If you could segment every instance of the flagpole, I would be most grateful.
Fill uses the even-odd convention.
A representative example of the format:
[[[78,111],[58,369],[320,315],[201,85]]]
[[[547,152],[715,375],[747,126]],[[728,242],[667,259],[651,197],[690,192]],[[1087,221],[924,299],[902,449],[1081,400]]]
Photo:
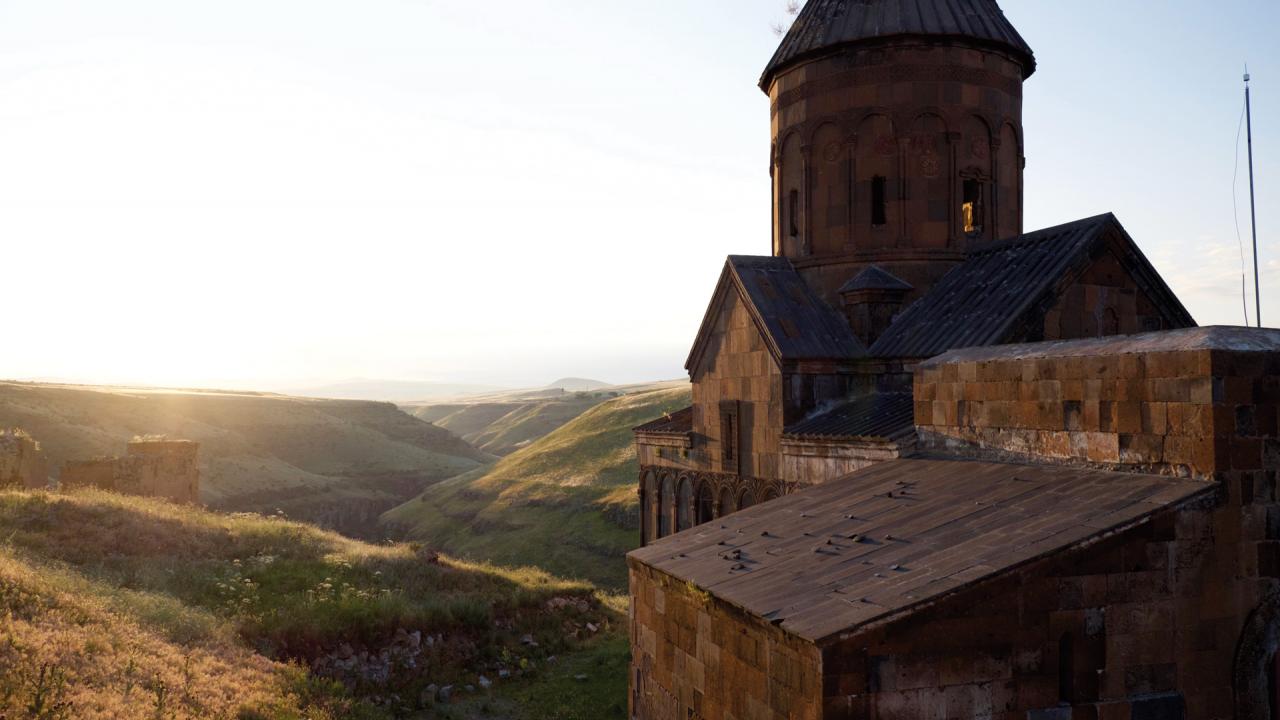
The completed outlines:
[[[1255,281],[1255,316],[1258,328],[1262,327],[1260,311],[1260,296],[1257,235],[1252,142],[1250,88],[1249,83],[1251,78],[1246,68],[1244,77],[1245,87],[1249,172],[1250,182],[1250,198],[1251,220],[1253,243],[1253,258]]]

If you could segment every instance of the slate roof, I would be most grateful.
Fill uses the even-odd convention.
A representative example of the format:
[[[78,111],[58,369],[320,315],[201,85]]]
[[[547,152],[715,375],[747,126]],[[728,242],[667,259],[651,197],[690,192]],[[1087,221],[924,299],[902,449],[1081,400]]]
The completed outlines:
[[[1102,535],[1139,524],[1158,511],[1216,490],[1213,484],[1167,477],[1070,468],[934,459],[906,459],[881,463],[830,483],[818,485],[665,538],[629,554],[629,559],[655,568],[682,581],[690,581],[721,600],[779,624],[786,631],[815,642],[880,621],[890,620],[980,581],[1003,574],[1033,560],[1064,551]]]
[[[915,287],[876,265],[870,265],[840,288],[838,293],[842,294],[862,290],[895,290],[910,291]]]
[[[686,365],[691,371],[705,347],[715,323],[722,295],[730,285],[737,288],[775,358],[780,362],[791,360],[848,360],[865,356],[867,349],[853,334],[847,322],[811,291],[786,257],[729,256]]]
[[[1168,328],[1193,326],[1195,322],[1114,216],[1110,213],[1018,236],[972,253],[967,261],[953,269],[926,294],[903,311],[873,345],[870,352],[875,357],[928,358],[954,348],[999,344],[1016,339],[1009,336],[1028,314],[1056,300],[1060,285],[1084,270],[1102,243],[1117,241],[1134,278],[1164,314]]]
[[[794,22],[762,75],[759,86],[767,92],[774,75],[786,66],[838,46],[908,36],[961,38],[984,45],[998,47],[1012,53],[1023,66],[1025,78],[1035,71],[1034,53],[994,0],[809,0]]]
[[[692,432],[693,407],[689,407],[667,414],[662,417],[634,428],[632,432],[657,435],[684,435]]]
[[[848,439],[882,441],[895,441],[909,437],[914,431],[914,409],[913,396],[909,393],[880,393],[860,397],[829,410],[793,424],[784,429],[784,437],[813,440],[841,440]]]

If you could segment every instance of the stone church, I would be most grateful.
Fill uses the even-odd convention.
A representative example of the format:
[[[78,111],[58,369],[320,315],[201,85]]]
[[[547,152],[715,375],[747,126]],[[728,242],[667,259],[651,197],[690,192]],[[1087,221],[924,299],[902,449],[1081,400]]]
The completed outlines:
[[[1199,327],[1115,217],[1108,214],[1024,234],[1022,85],[1036,70],[1035,54],[993,0],[809,0],[764,71],[759,85],[771,98],[772,254],[728,257],[687,361],[694,406],[636,428],[643,548],[630,554],[633,718],[850,718],[883,720],[989,718],[1029,720],[1280,717],[1280,502],[1280,331]]]

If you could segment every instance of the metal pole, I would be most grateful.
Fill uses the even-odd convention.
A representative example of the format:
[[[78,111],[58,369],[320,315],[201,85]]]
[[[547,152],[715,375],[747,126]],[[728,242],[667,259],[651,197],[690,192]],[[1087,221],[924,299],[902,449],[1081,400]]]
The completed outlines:
[[[1253,253],[1255,284],[1255,315],[1258,328],[1262,327],[1260,311],[1260,294],[1258,260],[1258,253],[1254,183],[1251,122],[1250,88],[1249,86],[1250,76],[1247,71],[1244,76],[1246,95],[1246,108],[1250,189],[1251,222],[1253,241]]]

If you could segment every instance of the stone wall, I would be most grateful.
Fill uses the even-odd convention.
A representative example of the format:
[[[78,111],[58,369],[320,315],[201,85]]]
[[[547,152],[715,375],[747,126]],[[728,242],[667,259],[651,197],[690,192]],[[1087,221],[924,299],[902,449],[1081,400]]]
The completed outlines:
[[[184,440],[150,439],[136,439],[127,445],[128,458],[134,459],[138,467],[138,489],[140,494],[165,498],[178,502],[194,503],[199,501],[198,443]]]
[[[1197,328],[1103,340],[1039,344],[956,351],[922,364],[916,372],[916,420],[925,447],[956,453],[996,454],[1054,462],[1078,462],[1122,469],[1206,477],[1229,471],[1252,471],[1280,463],[1280,443],[1276,439],[1280,407],[1280,352],[1231,349],[1232,328]]]
[[[1131,334],[1162,329],[1162,317],[1154,302],[1135,282],[1133,273],[1125,269],[1113,251],[1108,249],[1095,259],[1083,274],[1057,296],[1057,301],[1044,315],[1043,327],[1029,330],[1036,340],[1053,340],[1079,338],[1092,338]]]
[[[705,360],[692,377],[694,450],[700,469],[748,476],[777,478],[780,470],[779,439],[784,424],[782,375],[753,319],[736,291],[731,290],[717,319]],[[722,403],[731,403],[738,417],[737,448],[736,460],[727,463],[724,454],[725,431],[722,422]]]
[[[829,482],[871,465],[905,456],[914,452],[914,443],[908,442],[904,446],[894,442],[856,441],[850,439],[824,440],[805,440],[784,437],[782,441],[782,479],[788,483],[804,486]]]
[[[108,457],[66,462],[59,482],[64,489],[90,487],[128,494],[163,498],[182,503],[199,503],[198,443],[182,440],[154,439],[136,439],[128,444],[126,457]]]
[[[21,430],[0,430],[0,489],[11,488],[40,489],[48,486],[49,476],[46,460],[38,442]]]
[[[740,720],[815,720],[822,717],[820,702],[820,657],[817,647],[785,633],[762,620],[750,616],[656,570],[630,560],[630,630],[632,646],[630,716],[652,720],[674,720],[736,718]]]

